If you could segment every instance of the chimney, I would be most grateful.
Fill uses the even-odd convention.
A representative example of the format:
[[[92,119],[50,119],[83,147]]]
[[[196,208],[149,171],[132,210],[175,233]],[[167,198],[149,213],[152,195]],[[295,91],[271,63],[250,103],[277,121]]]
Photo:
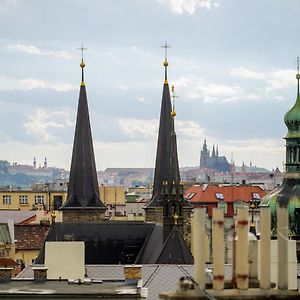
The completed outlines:
[[[11,281],[12,273],[12,271],[15,269],[11,267],[0,267],[0,282],[7,282]]]
[[[141,279],[142,267],[141,265],[125,265],[124,268],[125,283],[128,284],[135,284]]]
[[[41,266],[33,266],[32,268],[34,272],[34,281],[37,282],[43,282],[47,281],[47,272],[48,268],[43,265],[39,265]]]

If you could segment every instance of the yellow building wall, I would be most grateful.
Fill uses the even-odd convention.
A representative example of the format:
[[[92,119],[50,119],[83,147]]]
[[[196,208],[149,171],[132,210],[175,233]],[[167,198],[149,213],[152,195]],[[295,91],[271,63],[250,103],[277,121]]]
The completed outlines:
[[[62,203],[66,202],[67,192],[54,192],[40,191],[12,190],[14,191],[6,190],[8,191],[2,190],[0,193],[0,210],[28,210],[37,209],[39,210],[44,209],[48,210],[53,208],[54,200],[54,196],[62,196]],[[35,204],[35,196],[42,196],[43,200],[44,206],[39,204]],[[20,196],[27,196],[27,204],[20,203]],[[10,204],[4,202],[4,196],[10,196]]]
[[[125,190],[124,186],[105,186],[101,185],[99,189],[100,191],[100,199],[105,202],[105,204],[125,205]]]
[[[23,260],[25,264],[25,266],[28,266],[32,264],[32,260],[37,258],[38,254],[39,254],[39,250],[16,250],[15,257],[15,259]]]

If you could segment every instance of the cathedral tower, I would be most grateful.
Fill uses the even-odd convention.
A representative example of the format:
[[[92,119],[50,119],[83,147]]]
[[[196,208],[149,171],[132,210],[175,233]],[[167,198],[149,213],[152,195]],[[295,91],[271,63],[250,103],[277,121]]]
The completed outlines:
[[[63,222],[75,222],[96,223],[104,219],[105,210],[107,209],[105,205],[101,200],[99,196],[99,189],[96,170],[91,129],[89,117],[86,89],[84,78],[84,70],[85,64],[82,57],[82,60],[80,66],[82,70],[82,79],[80,87],[76,124],[74,139],[69,182],[67,195],[67,199],[62,207],[63,215]]]

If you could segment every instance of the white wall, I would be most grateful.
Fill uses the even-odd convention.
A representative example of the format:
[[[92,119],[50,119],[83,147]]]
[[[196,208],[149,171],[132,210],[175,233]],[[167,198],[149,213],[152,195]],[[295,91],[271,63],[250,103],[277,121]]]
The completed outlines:
[[[60,276],[62,280],[63,279],[83,279],[85,272],[85,251],[84,242],[73,242],[46,242],[45,249],[45,265],[48,269],[47,275],[47,279],[59,279]]]

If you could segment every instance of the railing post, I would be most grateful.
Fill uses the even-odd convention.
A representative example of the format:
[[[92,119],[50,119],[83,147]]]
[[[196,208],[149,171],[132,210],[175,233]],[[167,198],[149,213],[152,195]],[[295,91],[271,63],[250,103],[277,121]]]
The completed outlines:
[[[271,276],[270,269],[271,271],[270,263],[271,263],[270,259],[271,255],[271,246],[270,248],[271,242],[270,236],[271,230],[271,212],[269,207],[261,207],[260,210],[260,288],[263,289],[270,289],[270,287],[271,279],[270,281]]]
[[[243,207],[237,210],[237,230],[236,253],[236,278],[237,288],[243,290],[248,288],[248,280],[249,282],[248,273],[249,270],[248,261],[248,209],[249,208]]]
[[[195,279],[199,287],[205,289],[205,208],[195,208],[192,220],[192,253],[194,258],[195,272]]]
[[[221,208],[213,208],[213,217],[212,236],[213,258],[213,289],[218,290],[224,290],[224,265],[225,261],[224,257],[225,253],[224,240],[224,210]]]
[[[289,227],[288,220],[288,211],[287,207],[282,207],[278,206],[277,209],[277,249],[278,257],[277,261],[278,265],[278,289],[284,290],[288,290],[288,231]]]

